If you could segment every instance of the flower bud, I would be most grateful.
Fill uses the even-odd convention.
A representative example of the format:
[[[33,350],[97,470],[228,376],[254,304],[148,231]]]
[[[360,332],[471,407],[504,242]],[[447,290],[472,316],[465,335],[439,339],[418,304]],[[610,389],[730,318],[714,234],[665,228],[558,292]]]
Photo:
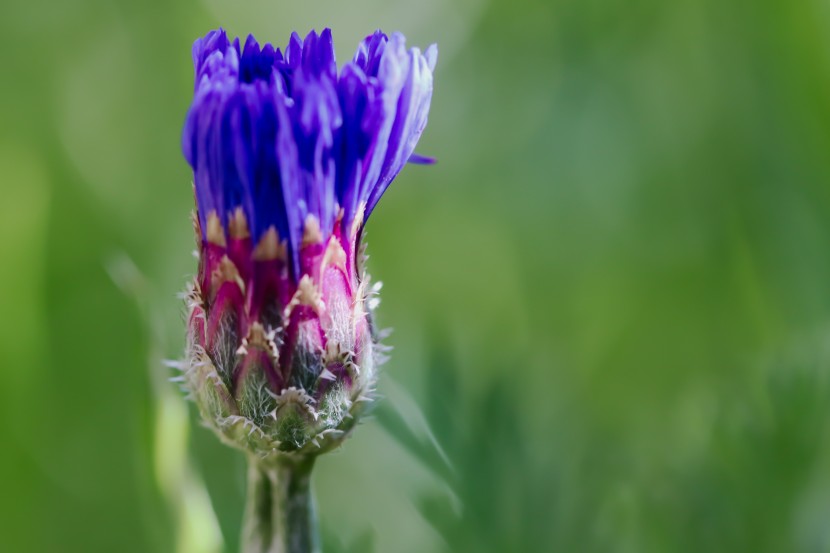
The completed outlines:
[[[376,32],[362,41],[353,60],[337,72],[330,30],[309,34],[304,40],[294,33],[284,52],[248,37],[243,47],[219,29],[196,41],[193,50],[197,86],[183,132],[183,151],[193,170],[197,211],[194,218],[199,256],[198,273],[187,292],[188,326],[185,381],[206,422],[227,442],[264,459],[282,455],[313,455],[337,446],[370,404],[378,365],[383,356],[371,318],[379,286],[372,286],[363,266],[361,238],[365,222],[391,181],[409,160],[427,120],[436,52],[434,45],[423,54],[416,49],[406,50],[404,37]]]

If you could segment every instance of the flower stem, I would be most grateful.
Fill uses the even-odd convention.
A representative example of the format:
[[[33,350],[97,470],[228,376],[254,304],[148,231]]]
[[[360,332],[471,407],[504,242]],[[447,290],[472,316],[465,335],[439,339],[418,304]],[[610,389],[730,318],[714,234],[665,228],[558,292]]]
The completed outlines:
[[[275,464],[263,465],[257,459],[249,458],[247,503],[244,520],[241,553],[320,553],[320,548],[315,507],[310,484],[314,458],[291,461],[281,461]]]

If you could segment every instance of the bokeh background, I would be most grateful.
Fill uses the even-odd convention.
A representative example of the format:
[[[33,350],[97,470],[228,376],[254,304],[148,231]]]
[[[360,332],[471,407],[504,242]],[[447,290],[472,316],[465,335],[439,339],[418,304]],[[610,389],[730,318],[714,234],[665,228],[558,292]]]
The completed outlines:
[[[718,0],[435,0],[196,1],[12,0],[3,4],[0,35],[0,550],[11,552],[235,553],[244,488],[244,460],[199,426],[161,361],[179,356],[183,346],[182,305],[176,296],[193,270],[190,173],[179,151],[179,133],[192,90],[191,41],[215,26],[284,44],[290,31],[332,26],[341,62],[374,27],[403,30],[414,44],[440,43],[432,116],[418,151],[440,158],[436,167],[407,167],[369,222],[370,270],[385,283],[379,322],[393,328],[394,354],[382,377],[383,406],[341,451],[320,460],[315,481],[327,552],[830,552],[830,4],[823,0],[738,2]]]

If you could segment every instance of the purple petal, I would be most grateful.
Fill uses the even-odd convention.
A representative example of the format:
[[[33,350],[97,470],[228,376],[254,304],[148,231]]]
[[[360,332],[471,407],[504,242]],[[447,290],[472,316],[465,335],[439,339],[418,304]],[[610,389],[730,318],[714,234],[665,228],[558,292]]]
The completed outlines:
[[[434,165],[437,161],[435,158],[423,156],[414,153],[409,156],[407,163],[423,165]]]
[[[363,223],[405,163],[433,164],[436,160],[413,153],[426,123],[432,89],[432,74],[438,53],[434,44],[422,54],[417,49],[407,50],[404,37],[398,33],[388,37],[378,30],[365,38],[358,46],[352,62],[347,63],[338,75],[331,29],[309,33],[304,40],[294,32],[283,52],[268,43],[261,45],[250,35],[241,46],[238,38],[230,41],[222,28],[194,41],[192,52],[195,74],[195,94],[182,131],[182,152],[193,169],[197,206],[204,230],[206,215],[215,210],[224,224],[230,210],[242,206],[255,241],[273,225],[288,240],[293,274],[298,275],[304,223],[308,215],[316,216],[325,235],[333,232],[339,208],[343,209],[343,228],[348,230],[363,205],[366,209]]]

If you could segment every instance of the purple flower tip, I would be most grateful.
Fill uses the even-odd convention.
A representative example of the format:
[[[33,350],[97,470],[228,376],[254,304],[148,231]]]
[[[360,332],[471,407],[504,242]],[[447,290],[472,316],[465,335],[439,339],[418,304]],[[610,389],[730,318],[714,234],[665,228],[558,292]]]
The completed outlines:
[[[423,156],[414,153],[408,158],[408,163],[418,164],[423,165],[434,165],[437,161],[436,159],[431,157]]]
[[[218,219],[225,237],[240,210],[255,245],[273,229],[287,246],[294,275],[299,278],[300,269],[299,252],[309,217],[315,218],[323,235],[356,236],[388,186],[407,162],[430,163],[435,161],[412,153],[427,122],[432,90],[432,74],[438,54],[435,44],[422,53],[418,48],[407,49],[404,36],[397,33],[388,37],[378,30],[361,41],[353,58],[338,71],[331,31],[311,32],[303,39],[293,32],[283,52],[269,43],[261,45],[250,34],[243,44],[220,28],[194,41],[192,53],[195,70],[195,94],[183,129],[182,144],[184,156],[192,167],[202,239],[209,240],[209,218]]]

